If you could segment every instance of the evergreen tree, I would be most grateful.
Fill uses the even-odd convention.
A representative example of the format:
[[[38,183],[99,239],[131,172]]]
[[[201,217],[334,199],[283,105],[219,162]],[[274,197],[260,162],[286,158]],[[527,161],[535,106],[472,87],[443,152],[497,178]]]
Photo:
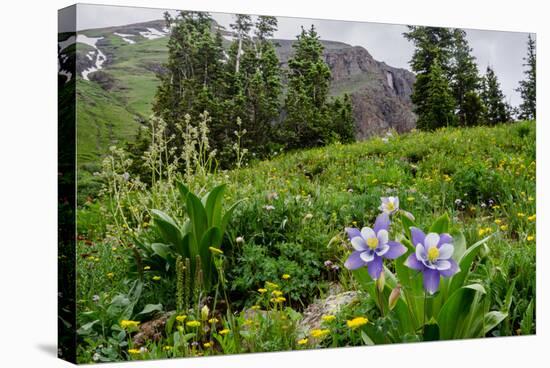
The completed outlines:
[[[292,148],[310,147],[325,144],[331,137],[328,125],[330,118],[326,105],[331,74],[329,69],[322,56],[324,48],[313,25],[306,31],[304,27],[293,46],[295,53],[289,61],[288,91],[285,103],[286,115],[283,125],[287,147]]]
[[[454,41],[453,48],[453,59],[451,69],[451,79],[450,81],[454,99],[455,99],[459,125],[474,125],[478,123],[470,120],[476,116],[471,114],[479,107],[475,98],[475,92],[480,88],[480,79],[478,69],[474,58],[471,54],[471,49],[466,39],[466,31],[456,28],[453,32]],[[469,114],[467,123],[466,112],[467,108]]]
[[[346,94],[341,98],[334,98],[328,108],[331,113],[331,119],[332,125],[331,130],[335,133],[336,139],[343,143],[352,143],[355,139],[355,120],[353,114],[352,103],[350,95]]]
[[[461,124],[465,126],[471,126],[480,125],[484,124],[484,119],[486,112],[485,107],[482,101],[480,96],[477,92],[473,91],[468,91],[464,96],[462,107],[462,116],[463,120]]]
[[[510,109],[504,100],[504,95],[501,90],[497,77],[492,68],[488,66],[483,81],[481,97],[486,109],[484,121],[488,124],[493,125],[511,120]]]
[[[528,68],[524,72],[526,76],[525,80],[519,82],[520,86],[517,90],[520,94],[523,101],[519,107],[519,117],[522,119],[536,119],[536,48],[535,41],[529,34],[527,44],[527,55],[524,59],[525,63],[523,65]]]
[[[425,103],[425,108],[423,113],[418,120],[417,125],[420,129],[427,130],[435,129],[439,127],[453,125],[455,120],[454,107],[455,109],[455,102],[444,71],[436,58],[433,64],[430,71],[427,76],[427,81],[425,86],[427,95]]]
[[[250,16],[248,15],[237,14],[236,17],[235,23],[231,24],[230,26],[234,31],[236,35],[237,39],[236,45],[234,53],[235,63],[235,74],[239,74],[241,56],[243,52],[243,43],[249,41],[249,33],[253,24]]]
[[[222,102],[225,98],[226,94],[225,82],[226,78],[222,61],[224,56],[220,31],[213,31],[213,21],[208,13],[181,11],[175,19],[166,15],[167,25],[172,30],[168,42],[168,60],[165,66],[167,72],[159,76],[160,80],[152,110],[167,123],[168,134],[177,134],[176,124],[182,121],[185,114],[189,114],[193,121],[197,121],[201,112],[208,111],[212,119],[211,133],[214,137],[213,142],[224,143],[223,119],[224,113]],[[182,144],[176,140],[175,145]]]
[[[409,31],[404,33],[404,37],[415,44],[415,49],[410,63],[412,70],[416,73],[416,77],[411,98],[415,107],[415,111],[418,116],[418,124],[419,128],[433,129],[434,109],[429,103],[430,98],[435,99],[431,90],[431,85],[435,83],[434,76],[436,79],[443,78],[448,86],[452,69],[451,63],[453,42],[453,33],[450,29],[437,27],[409,26]],[[434,74],[432,70],[437,61],[439,70]],[[441,99],[447,100],[449,96],[445,96]],[[437,122],[443,124],[443,120]],[[444,92],[447,94],[447,87]],[[447,118],[447,113],[444,114]]]

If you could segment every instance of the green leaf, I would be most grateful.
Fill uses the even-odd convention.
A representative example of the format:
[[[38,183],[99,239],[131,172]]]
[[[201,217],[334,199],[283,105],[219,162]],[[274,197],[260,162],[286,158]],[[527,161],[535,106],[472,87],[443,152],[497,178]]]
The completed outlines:
[[[175,245],[181,240],[182,234],[180,229],[178,225],[174,219],[162,211],[153,209],[151,211],[153,215],[153,220],[156,227],[159,231],[165,243]]]
[[[184,204],[186,203],[187,195],[190,191],[188,187],[184,185],[181,181],[178,181],[176,185],[177,185],[177,188],[180,194],[180,197],[181,199]]]
[[[534,331],[534,305],[533,300],[531,300],[520,323],[521,333],[523,335],[528,335],[533,333]]]
[[[222,233],[223,235],[230,220],[233,213],[233,212],[240,203],[244,201],[244,199],[243,199],[236,202],[227,210],[223,216],[220,229]]]
[[[478,293],[486,294],[484,289],[479,283],[462,287],[452,294],[446,301],[442,307],[437,318],[440,330],[440,337],[442,340],[465,337],[469,336],[462,336],[463,329],[468,320],[469,314],[476,295]]]
[[[371,338],[369,337],[365,331],[361,331],[361,337],[365,345],[370,346],[375,345]]]
[[[476,256],[479,252],[483,244],[490,239],[493,235],[487,237],[474,244],[466,250],[458,262],[460,271],[451,277],[448,294],[450,295],[460,288],[464,283],[470,271],[471,266]]]
[[[407,216],[407,214],[402,211],[400,211],[400,215],[403,226],[404,227],[407,238],[410,239],[412,238],[410,228],[416,226],[414,222]]]
[[[483,335],[485,335],[503,321],[508,315],[509,314],[497,311],[492,311],[487,313],[486,313],[484,317],[483,331]]]
[[[195,236],[197,240],[201,239],[208,226],[208,221],[205,209],[200,200],[197,196],[190,192],[187,196],[187,207],[188,213],[191,223],[191,231]]]
[[[208,220],[208,226],[220,226],[222,218],[222,205],[223,197],[226,187],[225,183],[212,189],[207,195],[205,203],[205,208]]]
[[[456,260],[460,260],[467,249],[465,237],[463,233],[459,231],[450,232],[453,239],[453,243],[454,249],[453,258]]]
[[[170,251],[170,246],[165,244],[159,243],[154,243],[150,245],[155,254],[166,260],[168,259],[171,249]]]
[[[142,311],[137,314],[140,315],[145,315],[149,314],[153,312],[159,312],[163,310],[163,305],[161,304],[147,304]]]
[[[86,336],[92,333],[93,331],[93,326],[99,322],[101,321],[99,320],[95,320],[93,321],[88,323],[84,325],[77,330],[77,334],[81,335]]]
[[[423,341],[436,341],[440,339],[440,332],[438,322],[432,319],[428,323],[424,325],[423,330]]]
[[[166,335],[170,335],[173,329],[174,324],[176,320],[177,314],[178,313],[173,313],[167,320],[165,325],[165,329]]]
[[[221,243],[222,239],[222,233],[218,227],[212,227],[206,231],[202,238],[200,243],[200,247],[199,251],[201,259],[201,263],[203,268],[203,273],[206,285],[210,285],[212,278],[213,267],[212,260],[212,253],[208,247],[219,247]]]
[[[430,232],[438,233],[439,234],[444,233],[448,233],[449,231],[450,220],[448,215],[449,214],[445,213],[437,219],[436,220],[432,225],[430,228]]]

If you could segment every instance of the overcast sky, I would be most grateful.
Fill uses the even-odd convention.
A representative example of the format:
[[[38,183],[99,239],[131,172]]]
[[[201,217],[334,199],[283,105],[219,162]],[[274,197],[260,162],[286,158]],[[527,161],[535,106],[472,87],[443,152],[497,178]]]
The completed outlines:
[[[356,46],[361,46],[368,50],[375,59],[385,62],[389,65],[410,70],[409,61],[413,52],[413,45],[401,36],[406,29],[405,25],[325,20],[284,17],[278,17],[278,30],[274,37],[284,39],[294,39],[300,31],[300,26],[308,27],[313,23],[322,39],[344,42]],[[514,105],[518,105],[521,101],[518,93],[513,90],[517,88],[519,80],[523,79],[523,58],[526,53],[526,44],[528,33],[478,30],[466,29],[467,37],[481,72],[485,72],[487,65],[492,66],[497,74],[503,91],[508,101]],[[79,4],[77,12],[77,30],[81,30],[136,23],[151,20],[161,19],[165,9],[160,9],[83,4]],[[233,19],[233,15],[222,13],[211,13],[213,18],[220,24],[228,28]],[[63,30],[64,26],[60,20],[60,29]],[[172,9],[171,13],[176,14]]]

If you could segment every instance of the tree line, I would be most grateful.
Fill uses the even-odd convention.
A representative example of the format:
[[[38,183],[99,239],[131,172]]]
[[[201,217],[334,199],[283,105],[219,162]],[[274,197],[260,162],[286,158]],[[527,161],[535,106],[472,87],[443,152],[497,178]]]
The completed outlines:
[[[350,96],[329,97],[331,72],[323,57],[323,46],[314,27],[302,30],[293,44],[294,54],[288,62],[288,70],[282,70],[273,36],[277,29],[277,18],[268,16],[259,16],[254,19],[248,15],[236,15],[231,26],[230,45],[221,33],[225,31],[219,27],[208,13],[182,11],[175,17],[165,13],[166,24],[171,30],[168,46],[168,60],[162,73],[153,108],[154,113],[166,123],[168,132],[174,136],[173,144],[176,149],[183,144],[178,139],[177,129],[189,114],[191,122],[198,121],[200,114],[207,110],[210,118],[210,141],[221,166],[230,167],[235,158],[234,148],[235,136],[239,135],[241,145],[257,158],[267,157],[282,150],[319,146],[336,141],[345,142],[353,141],[355,130]]]
[[[404,33],[404,37],[416,46],[410,63],[412,70],[417,74],[411,98],[418,118],[417,127],[424,130],[431,130],[444,126],[492,125],[509,121],[515,116],[521,119],[536,119],[536,55],[534,39],[529,35],[527,45],[528,51],[524,61],[526,79],[519,82],[518,90],[523,100],[518,109],[514,109],[506,102],[497,77],[492,67],[488,66],[484,75],[480,74],[464,30],[437,27],[409,26],[408,31]]]

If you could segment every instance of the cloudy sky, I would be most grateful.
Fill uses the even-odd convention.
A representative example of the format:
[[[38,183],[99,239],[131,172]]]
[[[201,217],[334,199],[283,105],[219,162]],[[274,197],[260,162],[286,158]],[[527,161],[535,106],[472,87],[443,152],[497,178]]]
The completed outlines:
[[[389,24],[339,21],[283,17],[278,17],[278,30],[274,37],[284,39],[294,39],[299,32],[302,25],[308,28],[311,24],[315,25],[322,39],[344,42],[356,46],[362,46],[370,52],[374,58],[395,67],[405,68],[410,70],[409,61],[413,52],[413,46],[401,35],[406,30],[406,26]],[[477,61],[480,71],[484,72],[488,65],[492,66],[496,72],[508,102],[516,106],[522,101],[515,90],[519,80],[523,79],[523,58],[526,52],[527,33],[478,30],[467,30],[467,37]],[[165,9],[140,8],[79,4],[77,12],[77,30],[81,30],[128,24],[152,20],[161,19]],[[228,28],[233,19],[232,14],[218,13],[211,13],[214,19],[220,24]],[[60,28],[65,27],[60,21]],[[176,14],[172,9],[171,13]]]

